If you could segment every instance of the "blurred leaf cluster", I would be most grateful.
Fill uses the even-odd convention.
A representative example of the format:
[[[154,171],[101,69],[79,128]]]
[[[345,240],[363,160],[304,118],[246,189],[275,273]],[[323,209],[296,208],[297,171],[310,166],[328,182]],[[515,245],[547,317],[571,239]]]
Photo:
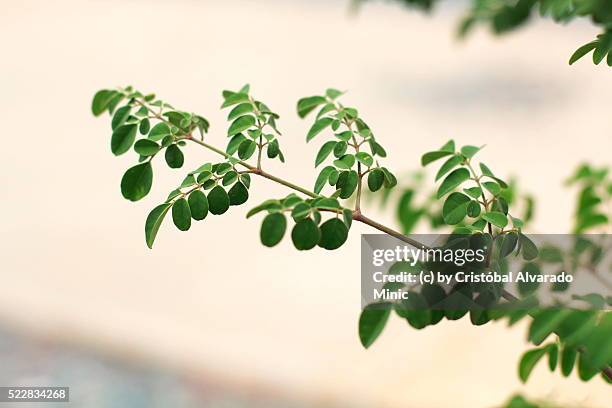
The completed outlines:
[[[534,17],[550,18],[559,23],[566,23],[577,18],[587,18],[594,24],[602,28],[602,33],[592,41],[578,48],[572,55],[569,60],[570,65],[589,53],[593,52],[592,59],[595,64],[600,64],[605,58],[608,65],[612,67],[612,12],[612,3],[608,0],[472,0],[467,12],[460,22],[458,28],[458,36],[464,37],[471,32],[474,27],[478,25],[488,26],[494,34],[499,35],[511,32],[523,26]],[[431,11],[437,3],[441,3],[441,0],[393,0],[409,7],[425,11]],[[374,0],[355,0],[356,3],[370,2]]]

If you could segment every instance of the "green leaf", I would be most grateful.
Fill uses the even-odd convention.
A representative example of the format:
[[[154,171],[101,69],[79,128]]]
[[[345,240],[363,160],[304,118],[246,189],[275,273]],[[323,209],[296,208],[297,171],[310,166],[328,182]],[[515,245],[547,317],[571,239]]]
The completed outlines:
[[[470,187],[472,188],[467,188],[463,190],[466,193],[470,196],[475,199],[479,199],[480,198],[482,194],[482,189],[481,191],[480,187]]]
[[[512,222],[514,227],[519,229],[523,227],[524,226],[524,222],[521,219],[517,218],[511,216]]]
[[[111,123],[111,127],[113,131],[114,130],[120,126],[124,124],[130,115],[131,107],[130,105],[125,105],[117,110],[113,116]]]
[[[500,212],[492,211],[493,212],[489,212],[482,215],[482,218],[488,222],[498,227],[503,228],[507,225],[508,221],[507,216],[504,214]]]
[[[355,156],[351,154],[345,154],[340,158],[336,160],[333,161],[333,164],[337,167],[344,170],[350,170],[355,163]]]
[[[111,101],[117,92],[109,90],[100,90],[95,94],[93,99],[91,109],[94,116],[100,116],[108,107]]]
[[[499,255],[500,259],[506,257],[512,253],[516,249],[518,241],[518,234],[514,232],[506,233],[496,236],[496,242],[500,250]]]
[[[240,159],[245,160],[249,159],[254,153],[257,147],[257,145],[254,141],[247,139],[240,144],[240,145],[238,149],[238,155]]]
[[[316,116],[316,119],[318,119],[324,115],[336,109],[335,105],[332,103],[326,103],[319,111]]]
[[[135,143],[134,148],[135,151],[142,156],[148,157],[156,154],[161,148],[157,143],[151,140],[147,139],[140,139]]]
[[[450,173],[443,181],[440,186],[437,192],[437,197],[438,199],[442,197],[448,193],[452,191],[471,177],[468,170],[464,168],[459,168]]]
[[[316,223],[311,218],[304,218],[296,223],[292,231],[291,237],[295,247],[299,250],[309,250],[313,248],[318,244],[321,237],[321,233]]]
[[[547,348],[538,348],[529,351],[524,354],[520,361],[519,366],[519,377],[524,384],[538,362],[547,352]]]
[[[339,197],[343,199],[348,199],[353,194],[357,187],[359,180],[358,175],[356,171],[352,170],[353,171],[345,171],[341,173],[336,186],[340,188],[340,193]]]
[[[289,208],[299,203],[303,202],[303,199],[294,193],[290,193],[288,196],[281,200],[283,206]]]
[[[256,214],[262,211],[267,210],[273,210],[271,209],[280,210],[282,207],[280,201],[275,199],[270,199],[255,207],[250,210],[249,211],[246,216],[247,219]]]
[[[481,212],[481,207],[479,202],[475,200],[473,200],[468,204],[467,209],[467,215],[471,217],[471,218],[475,218],[479,216]]]
[[[348,229],[351,227],[353,218],[353,211],[345,208],[345,209],[342,210],[343,218],[343,220]]]
[[[372,139],[369,139],[369,143],[371,147],[372,154],[375,155],[379,156],[384,158],[388,156],[384,148],[378,143]]]
[[[230,205],[229,197],[227,193],[223,187],[217,185],[209,192],[207,197],[209,205],[209,211],[215,215],[219,215],[225,213],[228,209]]]
[[[238,151],[239,146],[243,141],[247,140],[245,136],[241,134],[237,134],[231,138],[226,148],[226,152],[231,155],[232,155],[237,151]]]
[[[169,122],[178,128],[183,130],[186,130],[191,118],[191,115],[185,112],[173,111],[163,113],[162,115],[167,117]]]
[[[375,192],[379,190],[383,185],[384,181],[384,175],[383,171],[377,168],[378,169],[373,169],[369,172],[367,181],[368,183],[368,187],[370,191]]]
[[[454,153],[455,151],[455,144],[454,140],[451,139],[440,148],[439,150]]]
[[[146,135],[150,130],[150,120],[147,118],[143,118],[145,119],[142,119],[139,126],[139,130],[142,135]]]
[[[314,200],[311,205],[316,208],[321,209],[329,209],[334,210],[342,208],[336,198],[320,198],[315,200]]]
[[[304,118],[306,116],[318,106],[326,102],[325,98],[321,96],[313,96],[300,99],[297,104],[297,111],[300,118]]]
[[[251,184],[251,178],[250,174],[243,173],[245,174],[241,174],[239,178],[242,183],[244,184],[247,189],[249,189]]]
[[[312,126],[307,135],[307,142],[311,140],[322,131],[329,126],[330,126],[333,121],[333,119],[332,118],[324,117],[325,118],[318,119]]]
[[[431,311],[425,297],[419,293],[410,291],[407,299],[404,299],[400,304],[396,306],[396,311],[401,317],[405,318],[412,327],[418,330],[425,328],[431,321]]]
[[[339,134],[335,134],[335,135],[338,139],[342,141],[347,142],[353,137],[353,132],[349,130],[338,133]]]
[[[251,115],[246,115],[238,118],[231,124],[228,130],[228,136],[233,136],[246,130],[254,126],[256,122],[255,117]]]
[[[292,218],[296,221],[300,221],[299,220],[304,218],[310,214],[311,208],[307,203],[302,202],[297,204],[296,204],[291,213]]]
[[[331,166],[327,166],[322,169],[317,178],[315,182],[314,189],[315,194],[319,194],[329,179],[329,176],[334,172],[336,172],[335,168]]]
[[[576,347],[565,345],[562,350],[561,361],[561,371],[564,377],[568,377],[571,373],[574,367],[576,361],[577,353]]]
[[[230,112],[227,119],[228,120],[230,121],[243,115],[250,113],[252,113],[254,109],[252,104],[250,103],[243,103],[234,107]]]
[[[315,168],[325,160],[330,154],[334,148],[337,142],[333,141],[329,141],[325,143],[324,143],[317,154],[315,161]]]
[[[219,175],[223,175],[232,169],[232,164],[228,162],[223,162],[215,165],[214,164],[212,168],[215,173]]]
[[[151,211],[147,217],[145,224],[145,237],[146,243],[149,248],[152,248],[155,239],[158,231],[164,218],[168,211],[171,206],[171,203],[165,203],[157,206]]]
[[[605,34],[598,36],[598,40],[597,45],[593,53],[593,62],[596,66],[603,60],[608,53],[612,44],[612,33],[606,32]]]
[[[335,157],[339,158],[343,156],[346,152],[349,145],[345,142],[339,141],[341,142],[336,142],[333,151]]]
[[[334,100],[343,94],[345,92],[342,92],[336,89],[330,88],[329,87],[326,91],[326,97],[327,95],[330,99]]]
[[[280,154],[280,150],[279,143],[277,139],[275,139],[268,144],[267,153],[268,158],[272,158],[271,159],[276,157]]]
[[[337,169],[333,168],[329,175],[328,180],[329,185],[334,186],[337,184],[339,177],[340,173]]]
[[[521,248],[521,252],[524,259],[528,261],[535,259],[539,253],[537,246],[526,236],[524,234],[520,234],[519,236]]]
[[[434,284],[426,284],[422,286],[421,293],[429,306],[431,314],[431,319],[430,324],[434,325],[441,321],[444,317],[444,311],[440,309],[444,306],[444,302],[446,298],[446,294],[444,290],[440,285]]]
[[[273,213],[267,215],[263,220],[260,232],[260,236],[262,244],[268,247],[272,247],[278,244],[282,239],[286,231],[287,223],[285,216],[281,213]]]
[[[184,156],[181,150],[177,144],[172,144],[166,148],[165,155],[165,160],[169,167],[174,169],[183,167],[184,161]]]
[[[549,335],[553,333],[566,317],[571,313],[571,309],[547,309],[537,314],[532,322],[530,326],[528,339],[536,345],[541,344]]]
[[[485,182],[481,184],[483,184],[484,188],[488,190],[489,192],[495,196],[497,196],[502,193],[501,192],[501,187],[495,182]]]
[[[171,191],[168,196],[166,200],[166,203],[170,202],[172,200],[177,197],[181,195],[182,193],[180,189],[176,189],[172,191]]]
[[[597,326],[593,332],[582,342],[588,352],[588,356],[589,364],[598,370],[608,365],[612,362],[612,341],[610,341],[610,333],[612,333],[612,312],[608,311],[602,312]]]
[[[148,136],[149,139],[155,141],[159,141],[166,137],[167,136],[171,135],[171,132],[169,126],[165,123],[162,122],[155,125],[151,130]]]
[[[554,371],[556,369],[558,361],[559,355],[559,349],[557,345],[553,343],[548,346],[547,351],[548,349],[549,367],[550,371]]]
[[[228,194],[230,205],[240,205],[244,203],[248,200],[249,195],[248,190],[245,185],[241,182],[236,182],[229,191]]]
[[[467,158],[472,158],[480,149],[480,147],[473,146],[469,145],[465,146],[464,145],[461,149],[461,154]]]
[[[365,152],[359,152],[355,154],[355,157],[359,162],[368,167],[372,166],[372,165],[374,161],[371,155]]]
[[[249,101],[249,97],[247,93],[241,92],[236,93],[227,91],[229,92],[224,92],[224,98],[225,98],[224,102],[221,107],[222,108],[228,107],[237,104]]]
[[[224,186],[228,186],[232,184],[238,180],[238,174],[235,170],[231,170],[226,173],[225,174],[222,179],[222,185]]]
[[[188,198],[188,202],[192,218],[196,220],[201,220],[205,219],[209,211],[209,207],[208,200],[206,196],[202,191],[198,189],[191,192]]]
[[[117,156],[122,154],[128,151],[132,146],[135,140],[137,131],[137,124],[127,124],[129,125],[124,125],[117,128],[113,131],[111,139],[111,150],[113,154]]]
[[[182,231],[186,231],[190,229],[191,223],[191,215],[190,208],[188,202],[184,198],[180,198],[174,202],[172,209],[172,215],[173,221],[175,225],[178,229]]]
[[[455,167],[463,161],[461,160],[463,160],[461,156],[453,156],[447,160],[440,168],[436,175],[435,180],[436,181],[437,181]]]
[[[384,167],[379,168],[382,170],[385,177],[384,186],[388,189],[395,187],[397,184],[397,180],[395,176],[386,168]]]
[[[344,222],[337,218],[332,218],[323,223],[320,228],[321,232],[321,238],[318,244],[321,247],[328,250],[335,250],[344,244],[348,237],[348,229]]]
[[[588,213],[579,216],[576,228],[575,227],[576,232],[581,232],[599,225],[603,225],[608,223],[608,218],[605,214],[592,213]]]
[[[482,174],[483,172],[483,175],[493,178],[495,177],[491,170],[483,163],[481,163],[479,164]]]
[[[450,225],[455,225],[460,223],[464,219],[467,214],[467,209],[468,205],[471,201],[471,199],[463,193],[456,192],[449,195],[446,200],[443,206],[442,214],[445,222]]]
[[[422,166],[426,166],[431,163],[443,157],[453,154],[453,152],[449,151],[442,150],[438,151],[434,151],[426,153],[422,156],[421,160]]]
[[[369,348],[379,336],[382,332],[388,320],[390,314],[391,306],[389,303],[379,303],[377,304],[371,304],[365,307],[360,315],[359,324],[359,337],[362,344],[365,348]]]
[[[132,167],[125,172],[121,181],[121,189],[123,197],[131,201],[138,201],[147,195],[151,189],[153,178],[153,171],[150,162],[144,162]]]

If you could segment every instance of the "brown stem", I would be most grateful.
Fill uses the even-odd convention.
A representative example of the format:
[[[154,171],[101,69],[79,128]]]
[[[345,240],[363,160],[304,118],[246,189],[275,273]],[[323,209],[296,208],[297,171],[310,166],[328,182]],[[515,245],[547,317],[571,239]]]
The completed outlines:
[[[413,246],[416,248],[429,249],[427,246],[399,232],[392,229],[369,218],[357,211],[353,212],[353,219],[357,221],[361,222],[381,231]]]

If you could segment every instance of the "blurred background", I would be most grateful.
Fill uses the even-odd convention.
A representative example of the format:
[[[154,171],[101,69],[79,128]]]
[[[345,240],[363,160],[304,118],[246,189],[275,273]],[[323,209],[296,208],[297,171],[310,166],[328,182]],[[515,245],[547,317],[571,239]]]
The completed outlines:
[[[227,217],[209,217],[185,235],[166,223],[160,231],[153,251],[144,244],[143,227],[146,214],[184,177],[184,170],[158,170],[152,193],[136,205],[121,198],[118,182],[133,158],[112,156],[109,148],[110,120],[93,118],[89,107],[95,90],[131,84],[146,93],[152,92],[181,109],[200,113],[212,121],[209,143],[225,145],[226,113],[219,110],[222,89],[236,89],[248,82],[254,94],[281,115],[280,127],[287,164],[269,163],[269,171],[309,187],[314,181],[313,159],[319,144],[304,144],[309,124],[298,119],[294,105],[299,98],[333,87],[349,91],[343,101],[358,108],[390,153],[386,164],[398,174],[418,169],[420,155],[454,137],[460,144],[487,145],[481,156],[500,175],[518,177],[522,188],[539,199],[534,232],[565,233],[571,228],[574,197],[562,182],[582,160],[609,165],[612,143],[608,101],[612,86],[609,68],[583,61],[569,68],[566,61],[578,46],[592,39],[599,31],[581,20],[564,27],[542,20],[504,38],[494,38],[481,29],[465,42],[458,42],[454,35],[462,1],[447,1],[430,17],[389,2],[373,2],[352,13],[349,0],[168,1],[140,0],[75,0],[3,2],[0,17],[1,58],[0,95],[4,140],[0,165],[3,216],[0,240],[0,386],[51,385],[71,387],[71,406],[86,407],[463,407],[496,407],[516,392],[577,407],[609,407],[610,389],[600,378],[585,384],[573,376],[567,380],[539,365],[527,385],[521,385],[516,374],[518,359],[527,346],[525,327],[495,323],[477,328],[465,321],[449,322],[420,332],[393,318],[378,342],[367,352],[359,343],[356,324],[360,312],[359,235],[354,232],[346,245],[332,255],[320,249],[300,254],[287,240],[273,250],[259,244],[259,220],[245,220],[245,207],[233,208]],[[250,204],[287,193],[264,180],[254,180]],[[195,167],[214,156],[191,146],[185,168]],[[393,212],[373,206],[369,216],[394,224]],[[373,232],[359,225],[357,232]]]

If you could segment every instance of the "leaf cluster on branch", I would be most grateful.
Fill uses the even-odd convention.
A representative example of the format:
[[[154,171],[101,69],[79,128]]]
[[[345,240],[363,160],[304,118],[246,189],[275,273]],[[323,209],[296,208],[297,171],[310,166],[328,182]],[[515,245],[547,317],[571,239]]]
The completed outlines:
[[[93,97],[92,112],[97,116],[107,112],[112,116],[110,148],[115,156],[134,151],[137,163],[126,171],[121,181],[121,194],[130,201],[137,201],[149,194],[154,180],[152,163],[163,151],[164,163],[173,170],[184,166],[184,151],[188,144],[198,145],[220,156],[220,160],[203,163],[186,174],[181,182],[149,214],[145,222],[145,243],[151,248],[167,214],[171,212],[173,224],[181,231],[189,230],[193,222],[224,214],[233,206],[241,206],[248,201],[253,176],[266,179],[292,190],[287,196],[267,200],[248,211],[247,218],[264,212],[259,236],[263,245],[273,247],[283,239],[291,223],[291,240],[297,250],[309,250],[318,246],[327,250],[336,250],[346,242],[353,222],[361,222],[415,247],[422,248],[423,244],[366,216],[361,207],[364,188],[387,197],[398,182],[397,177],[380,162],[388,155],[357,109],[338,102],[343,92],[330,88],[323,94],[299,99],[296,113],[302,118],[317,111],[306,135],[306,142],[326,136],[315,158],[314,167],[329,163],[318,172],[312,191],[264,170],[264,157],[285,161],[278,124],[279,116],[252,95],[248,85],[237,91],[224,91],[221,108],[229,110],[226,148],[221,150],[208,142],[209,121],[201,115],[177,109],[152,94],[144,94],[131,87],[101,90]],[[463,284],[447,289],[434,285],[423,286],[419,291],[411,290],[407,300],[396,303],[378,303],[365,307],[359,321],[359,336],[364,346],[369,347],[380,335],[392,311],[418,330],[445,320],[457,320],[468,314],[474,326],[505,318],[512,324],[528,316],[532,317],[529,338],[539,348],[529,351],[521,360],[520,377],[525,380],[537,362],[547,354],[552,370],[560,359],[563,374],[568,373],[577,360],[580,377],[586,381],[601,371],[605,379],[611,379],[612,344],[609,340],[612,329],[612,314],[599,310],[612,299],[584,298],[592,307],[580,311],[540,307],[532,295],[534,286],[523,288],[521,300],[515,298],[498,285],[476,285]],[[536,261],[540,250],[522,230],[532,214],[528,210],[522,220],[511,207],[515,194],[512,184],[499,177],[485,164],[475,160],[482,147],[467,145],[460,148],[451,140],[439,149],[423,154],[422,166],[444,159],[435,176],[439,185],[433,195],[435,201],[442,203],[438,218],[439,225],[451,228],[453,237],[484,242],[490,250],[485,267],[500,271],[507,269],[507,258],[511,255],[522,257],[533,268],[539,267]],[[606,186],[605,193],[609,195],[609,181],[591,169],[580,171],[574,179],[586,184],[580,197],[586,196],[577,213],[589,219],[597,215],[602,183]],[[405,265],[399,263],[389,273],[403,272]],[[401,212],[398,213],[413,227],[415,221]],[[554,334],[558,341],[541,345]],[[594,224],[580,220],[583,229]],[[557,258],[551,255],[541,262]]]
[[[459,24],[458,35],[464,38],[476,25],[488,25],[494,34],[501,35],[515,30],[525,25],[529,20],[538,15],[543,18],[549,17],[558,23],[565,24],[577,18],[588,18],[596,25],[602,28],[603,32],[595,39],[577,49],[568,60],[570,65],[586,55],[592,52],[592,61],[597,65],[605,59],[608,65],[612,67],[612,3],[608,0],[472,0],[471,5]],[[426,11],[431,11],[440,0],[392,0],[406,5],[406,6]],[[357,3],[369,2],[373,0],[353,0]]]

